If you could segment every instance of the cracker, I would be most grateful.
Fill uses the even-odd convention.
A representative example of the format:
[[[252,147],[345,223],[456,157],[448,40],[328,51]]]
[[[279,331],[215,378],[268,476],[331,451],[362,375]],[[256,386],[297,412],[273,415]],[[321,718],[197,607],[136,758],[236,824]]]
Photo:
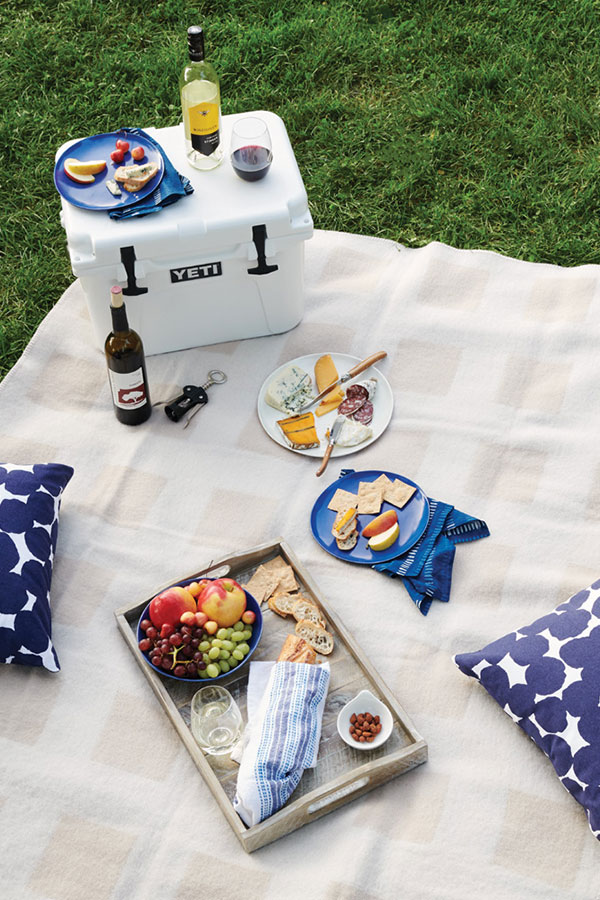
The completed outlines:
[[[279,580],[277,588],[282,591],[294,591],[298,589],[298,584],[294,575],[293,568],[280,556],[278,556],[262,565],[264,569],[273,574],[279,574]]]
[[[391,486],[393,482],[383,472],[380,476],[372,482],[373,484],[382,485],[385,487]]]
[[[389,503],[399,508],[403,508],[406,504],[416,492],[416,488],[397,478],[391,485],[385,489],[383,497]]]
[[[380,484],[376,484],[373,482],[360,482],[358,492],[358,514],[370,514],[379,513],[385,488]]]
[[[253,596],[260,606],[267,598],[271,596],[279,585],[280,581],[280,575],[278,571],[273,572],[266,569],[264,565],[260,565],[250,579],[247,584],[243,585],[244,589]]]
[[[356,505],[357,501],[357,495],[342,489],[337,489],[330,501],[328,505],[328,509],[338,512],[344,511],[350,507]]]

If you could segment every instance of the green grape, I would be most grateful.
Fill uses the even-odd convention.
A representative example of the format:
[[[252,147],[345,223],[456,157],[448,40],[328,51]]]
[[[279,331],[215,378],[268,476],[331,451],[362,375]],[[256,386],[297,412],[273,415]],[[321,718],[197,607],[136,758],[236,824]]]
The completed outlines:
[[[240,631],[234,631],[232,635],[231,636],[231,641],[237,643],[241,642],[244,640],[244,636],[242,632]]]
[[[204,679],[208,677],[209,677],[208,674],[207,669],[202,669],[204,670],[199,670],[198,673],[199,678]]]
[[[233,629],[232,627],[228,627],[226,630],[227,634],[227,639],[230,639],[231,634],[233,633]]]
[[[200,643],[198,648],[201,652],[205,652],[209,650],[211,646],[210,642],[205,640]]]
[[[238,645],[238,650],[242,652],[244,656],[248,653],[250,649],[248,644],[246,643],[242,643]]]
[[[244,629],[244,624],[241,620],[237,622],[236,622],[233,627],[233,631],[236,632],[243,631]]]
[[[228,634],[227,633],[227,629],[225,628],[220,628],[216,633],[216,638],[220,640],[224,640],[227,639]]]
[[[210,663],[205,670],[207,677],[212,678],[216,677],[221,674],[221,670],[219,666],[214,663]]]
[[[221,648],[222,644],[221,640],[217,638],[213,638],[211,642],[211,645],[214,649],[214,647]]]
[[[215,660],[219,658],[221,651],[219,647],[212,647],[208,653],[208,656],[210,660]]]
[[[244,653],[238,648],[237,648],[231,652],[231,657],[238,661],[240,661],[244,659]]]
[[[252,629],[251,627],[247,627],[242,633],[246,641],[250,639],[252,635]]]
[[[230,666],[227,660],[220,660],[219,662],[219,666],[222,673],[226,673],[230,671]]]
[[[203,660],[205,664],[207,664],[211,661],[207,652],[203,652]]]
[[[224,640],[222,643],[222,649],[229,651],[232,651],[235,647],[235,645],[233,641],[229,640]]]
[[[219,653],[219,659],[224,660],[228,660],[230,657],[230,653],[229,651],[225,649],[221,649]]]

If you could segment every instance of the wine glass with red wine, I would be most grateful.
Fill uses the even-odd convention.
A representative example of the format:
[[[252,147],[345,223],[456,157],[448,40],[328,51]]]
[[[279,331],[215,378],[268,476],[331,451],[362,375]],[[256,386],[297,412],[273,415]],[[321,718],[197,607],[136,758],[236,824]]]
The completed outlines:
[[[237,120],[233,126],[231,141],[231,163],[234,170],[239,177],[247,181],[256,181],[264,178],[269,170],[273,158],[271,139],[267,126],[263,120],[254,116],[249,116]]]

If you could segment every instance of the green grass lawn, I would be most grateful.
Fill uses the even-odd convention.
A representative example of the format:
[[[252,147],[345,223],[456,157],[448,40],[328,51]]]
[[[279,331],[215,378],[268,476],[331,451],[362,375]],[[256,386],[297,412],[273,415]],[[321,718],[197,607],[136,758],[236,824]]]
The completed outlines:
[[[600,262],[598,155],[600,112],[599,16],[597,0],[500,0],[496,2],[341,0],[251,0],[199,2],[173,0],[0,0],[1,217],[0,378],[12,366],[41,320],[73,279],[59,217],[60,203],[52,181],[54,153],[65,140],[111,130],[123,124],[164,127],[180,121],[178,77],[186,58],[186,26],[197,23],[205,26],[208,56],[221,74],[223,114],[266,108],[283,116],[305,181],[316,227],[381,236],[416,248],[436,239],[462,248],[488,248],[523,259],[572,265]]]

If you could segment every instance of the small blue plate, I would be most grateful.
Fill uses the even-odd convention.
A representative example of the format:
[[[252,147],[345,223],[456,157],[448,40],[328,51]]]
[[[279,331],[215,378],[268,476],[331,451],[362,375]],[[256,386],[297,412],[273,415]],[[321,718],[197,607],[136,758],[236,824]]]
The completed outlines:
[[[152,193],[161,182],[164,172],[163,157],[154,144],[150,143],[143,135],[131,134],[124,131],[116,131],[83,139],[67,148],[56,162],[54,173],[55,186],[62,197],[75,206],[91,210],[109,210],[127,207]],[[113,196],[104,183],[114,177],[114,173],[119,166],[141,164],[155,161],[159,167],[158,171],[142,189],[133,193],[128,192],[121,185],[121,196]],[[94,177],[94,182],[89,184],[79,184],[67,176],[64,170],[64,161],[69,158],[75,158],[82,161],[105,159],[108,166]],[[116,148],[116,139],[122,139],[129,142],[130,148],[124,155],[123,163],[114,163],[109,156]],[[132,159],[131,150],[136,146],[144,147],[145,155],[142,160],[137,161]]]
[[[339,559],[354,563],[371,565],[390,560],[408,551],[419,539],[426,529],[429,518],[429,501],[421,488],[408,478],[389,472],[378,470],[368,470],[350,473],[338,479],[326,488],[316,500],[311,513],[311,527],[313,535],[317,541],[325,550]],[[348,552],[339,549],[331,531],[337,513],[328,509],[328,505],[336,491],[340,489],[357,494],[360,482],[371,482],[377,479],[381,474],[385,474],[391,481],[398,479],[415,487],[416,492],[401,510],[384,500],[378,515],[393,508],[397,513],[400,532],[396,541],[387,550],[375,552],[368,547],[367,539],[361,536],[361,532],[376,515],[361,514],[357,517],[358,541],[354,548]]]
[[[152,663],[147,652],[139,651],[148,665],[156,672],[163,676],[177,681],[194,683],[203,686],[215,683],[239,672],[247,663],[252,656],[261,638],[263,622],[260,606],[252,595],[245,591],[246,597],[246,609],[253,611],[257,615],[252,627],[252,636],[249,641],[249,651],[242,661],[228,672],[212,678],[186,677],[176,676]],[[140,627],[140,623],[145,619],[149,619],[149,604],[148,602],[139,618],[137,628],[137,636],[138,644],[144,637],[144,633]],[[184,587],[196,580],[216,580],[201,578],[197,579],[187,579],[172,585]]]

